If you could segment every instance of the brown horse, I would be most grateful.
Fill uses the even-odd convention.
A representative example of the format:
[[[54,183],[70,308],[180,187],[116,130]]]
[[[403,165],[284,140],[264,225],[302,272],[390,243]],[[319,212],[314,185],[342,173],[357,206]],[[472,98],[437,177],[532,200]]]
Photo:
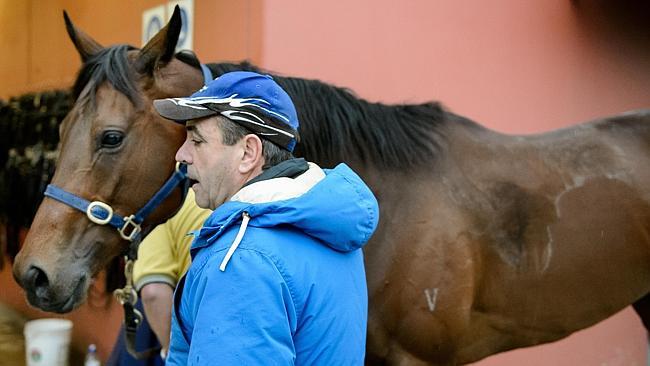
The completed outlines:
[[[370,301],[367,358],[372,364],[454,364],[471,362],[502,351],[556,340],[604,319],[631,304],[647,303],[650,277],[650,112],[634,112],[536,136],[504,136],[442,109],[438,104],[392,105],[368,103],[341,89],[313,80],[276,77],[296,102],[301,124],[302,143],[298,153],[326,167],[343,160],[359,172],[380,200],[381,223],[365,252]],[[173,54],[181,22],[177,14],[142,50],[126,46],[103,47],[68,22],[69,33],[84,62],[74,89],[76,102],[61,127],[61,153],[52,183],[86,199],[107,202],[124,216],[139,209],[173,171],[173,154],[185,137],[183,129],[160,118],[152,108],[152,99],[188,95],[204,82],[198,61],[190,53]],[[113,229],[91,223],[82,213],[47,197],[40,207],[24,245],[14,265],[14,274],[33,305],[49,311],[66,312],[83,302],[90,278],[128,246]],[[177,191],[144,223],[150,227],[170,215],[180,203]],[[214,75],[234,69],[252,69],[251,65],[212,64]]]

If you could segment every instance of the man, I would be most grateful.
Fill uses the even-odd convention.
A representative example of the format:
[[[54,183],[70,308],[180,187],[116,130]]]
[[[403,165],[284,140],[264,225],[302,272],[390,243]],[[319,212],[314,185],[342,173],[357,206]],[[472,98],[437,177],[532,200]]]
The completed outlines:
[[[297,141],[298,118],[292,100],[269,76],[248,72],[234,72],[222,75],[188,98],[156,100],[153,105],[163,117],[186,123],[187,139],[177,153],[176,159],[187,164],[197,203],[200,207],[214,209],[191,245],[192,264],[186,275],[180,282],[175,293],[171,338],[167,365],[362,365],[364,360],[367,314],[367,293],[361,248],[373,233],[378,221],[377,200],[358,176],[342,163],[331,171],[325,171],[314,164],[293,157],[291,153]]]

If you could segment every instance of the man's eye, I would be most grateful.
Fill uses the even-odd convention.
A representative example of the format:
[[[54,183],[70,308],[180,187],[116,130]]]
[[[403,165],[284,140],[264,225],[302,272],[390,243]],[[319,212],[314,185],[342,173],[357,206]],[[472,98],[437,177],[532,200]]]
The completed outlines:
[[[192,139],[191,142],[195,145],[197,145],[201,143],[203,141]]]

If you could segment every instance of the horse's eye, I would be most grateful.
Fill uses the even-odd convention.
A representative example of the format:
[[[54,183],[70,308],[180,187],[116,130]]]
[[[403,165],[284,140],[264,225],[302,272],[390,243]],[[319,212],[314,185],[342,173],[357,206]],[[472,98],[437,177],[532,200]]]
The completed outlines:
[[[107,131],[103,133],[101,143],[102,147],[111,148],[115,148],[121,145],[123,138],[123,133],[119,131]]]

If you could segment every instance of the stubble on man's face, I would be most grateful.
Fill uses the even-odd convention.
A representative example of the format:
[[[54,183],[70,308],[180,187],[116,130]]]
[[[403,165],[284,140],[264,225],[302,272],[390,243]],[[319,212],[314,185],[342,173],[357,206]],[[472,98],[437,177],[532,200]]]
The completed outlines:
[[[189,150],[192,155],[192,164],[188,168],[189,176],[197,182],[191,186],[195,192],[196,202],[199,207],[214,209],[224,203],[240,188],[236,186],[238,181],[238,160],[239,152],[237,143],[231,146],[223,144],[221,131],[216,119],[209,118],[188,125],[188,139],[192,145]]]

